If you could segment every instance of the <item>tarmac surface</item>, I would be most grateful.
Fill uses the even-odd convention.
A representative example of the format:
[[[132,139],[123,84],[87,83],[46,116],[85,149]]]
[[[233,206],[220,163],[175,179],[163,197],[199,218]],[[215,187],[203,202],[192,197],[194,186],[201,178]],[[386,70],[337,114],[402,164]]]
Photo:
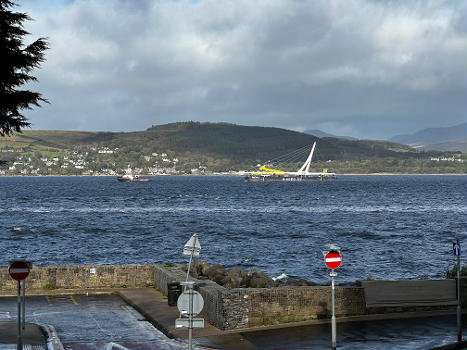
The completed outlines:
[[[114,294],[97,295],[84,291],[73,291],[75,294],[61,294],[62,291],[53,291],[48,295],[26,296],[26,319],[27,323],[24,343],[33,346],[28,349],[39,350],[44,349],[43,345],[46,341],[46,331],[39,325],[54,328],[65,350],[106,350],[115,349],[146,350],[166,349],[171,350],[187,349],[186,339],[189,332],[185,329],[175,329],[175,320],[179,315],[178,308],[167,306],[167,299],[153,288],[121,289]],[[364,318],[338,319],[337,330],[337,349],[398,349],[418,349],[425,350],[456,343],[456,314],[435,315],[431,314],[399,314],[393,320],[376,316]],[[256,350],[303,349],[330,349],[330,323],[326,320],[310,322],[303,322],[284,327],[273,326],[241,330],[222,331],[205,322],[205,328],[193,330],[195,349],[211,348]],[[0,297],[0,350],[16,349],[16,318],[17,306],[15,297]]]
[[[25,323],[25,327],[22,331],[23,337],[26,341],[25,343],[29,345],[33,345],[37,350],[47,348],[47,340],[45,332],[43,328],[36,324],[32,323]],[[0,349],[2,349],[2,344],[17,344],[17,322],[0,321]]]
[[[26,320],[35,323],[36,334],[34,336],[26,334],[24,344],[35,344],[40,342],[44,343],[44,334],[39,334],[40,325],[53,325],[65,350],[98,350],[106,349],[112,343],[131,349],[143,349],[147,350],[166,349],[183,349],[183,344],[169,338],[144,319],[144,317],[128,305],[118,296],[114,294],[106,295],[76,295],[61,295],[31,296],[26,298]],[[16,298],[5,297],[0,299],[0,308],[5,325],[9,324],[10,328],[0,328],[0,343],[16,343],[16,335],[17,329],[16,321],[17,309]]]
[[[337,319],[337,339],[338,349],[359,349],[363,350],[390,349],[429,349],[457,342],[456,321],[456,315],[451,312],[443,313],[431,313],[408,313],[393,315],[373,315],[362,317],[343,318]],[[318,320],[285,325],[253,328],[246,330],[236,330],[222,331],[205,322],[205,328],[193,330],[194,343],[201,346],[235,350],[239,349],[252,350],[313,349],[329,349],[331,341],[331,328],[329,320]],[[175,318],[179,317],[177,307],[171,307],[167,305],[167,299],[153,289],[131,289],[121,290],[117,293],[128,303],[141,312],[146,318],[170,337],[186,339],[188,331],[184,329],[175,329],[174,322]]]

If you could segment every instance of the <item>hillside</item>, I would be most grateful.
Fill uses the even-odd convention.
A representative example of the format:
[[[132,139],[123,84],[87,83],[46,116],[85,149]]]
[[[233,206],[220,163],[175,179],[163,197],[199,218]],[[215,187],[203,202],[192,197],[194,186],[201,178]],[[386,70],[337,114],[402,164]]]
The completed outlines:
[[[0,159],[10,158],[17,153],[29,158],[39,158],[44,154],[56,153],[55,159],[69,158],[64,153],[69,152],[84,154],[82,162],[93,162],[93,166],[88,168],[98,173],[101,166],[119,172],[128,165],[143,169],[168,167],[169,158],[177,161],[170,165],[173,172],[188,172],[196,168],[201,168],[207,171],[247,170],[252,169],[257,165],[304,147],[318,141],[317,152],[313,164],[318,171],[327,166],[331,171],[354,172],[425,172],[428,167],[430,172],[463,172],[461,164],[454,163],[446,164],[431,162],[430,158],[443,156],[441,152],[418,152],[408,146],[392,142],[364,140],[349,140],[334,138],[318,138],[312,135],[278,128],[245,126],[223,123],[180,122],[152,127],[144,131],[124,133],[57,131],[26,131],[11,138],[0,138]],[[307,158],[305,153],[302,160],[298,158],[289,166],[294,169]],[[159,159],[161,154],[166,154],[166,160]],[[450,153],[443,155],[450,158],[455,156]],[[104,148],[113,152],[102,152]]]

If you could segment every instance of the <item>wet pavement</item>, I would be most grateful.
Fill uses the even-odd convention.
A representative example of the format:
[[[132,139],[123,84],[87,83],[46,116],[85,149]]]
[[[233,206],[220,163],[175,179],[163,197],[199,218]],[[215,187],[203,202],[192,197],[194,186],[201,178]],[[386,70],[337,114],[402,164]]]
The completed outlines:
[[[97,296],[89,295],[68,295],[66,296],[35,296],[26,298],[26,321],[38,324],[48,324],[53,325],[65,349],[72,350],[102,350],[109,346],[109,343],[115,343],[131,349],[143,349],[147,350],[160,349],[180,349],[184,347],[180,343],[168,338],[143,318],[140,314],[130,307],[119,297],[115,295],[101,295]],[[16,298],[6,297],[0,299],[0,321],[15,321],[17,313]]]
[[[119,344],[131,350],[180,349],[187,349],[187,343],[169,338],[148,322],[144,316],[128,305],[118,295],[83,295],[30,296],[26,298],[26,321],[38,324],[46,324],[54,326],[66,350],[87,350],[118,349]],[[338,349],[366,349],[370,350],[407,349],[429,349],[456,342],[456,315],[432,316],[432,317],[346,322],[337,324],[337,341]],[[228,349],[263,350],[296,349],[330,349],[330,323],[325,323],[304,326],[274,329],[227,332],[220,331],[202,336],[195,333],[194,343],[199,347],[214,347]],[[0,302],[0,321],[14,321],[16,317],[16,297],[1,297]],[[168,317],[165,322],[173,324],[172,317]]]
[[[444,311],[444,315],[435,316],[429,312],[370,315],[363,315],[361,317],[343,318],[337,318],[338,349],[428,349],[453,343],[457,340],[455,314],[449,314]],[[221,331],[205,322],[205,328],[195,330],[193,335],[195,343],[199,345],[234,350],[250,350],[262,349],[266,350],[293,349],[329,349],[331,336],[329,320],[315,320],[302,323],[300,327],[296,324],[287,324],[242,330]],[[148,320],[155,324],[167,334],[177,338],[187,338],[187,330],[177,330],[174,326],[174,319],[178,317],[178,311],[176,307],[167,307],[167,298],[153,289],[129,289],[118,292],[126,301],[146,316]]]
[[[22,337],[23,345],[25,349],[43,350],[47,350],[47,341],[46,330],[42,327],[38,325],[30,323],[25,323],[24,327],[22,330]],[[0,321],[0,350],[5,350],[16,349],[17,340],[17,322]]]
[[[452,315],[427,317],[370,321],[360,321],[341,323],[337,323],[337,349],[382,350],[404,350],[429,349],[457,342],[456,323],[456,316]],[[222,348],[228,348],[229,344],[235,342],[242,344],[242,348],[246,350],[251,349],[281,350],[285,348],[290,349],[331,349],[331,333],[330,324],[317,324],[308,326],[285,328],[265,331],[245,332],[239,334],[195,339],[196,344],[212,346]]]

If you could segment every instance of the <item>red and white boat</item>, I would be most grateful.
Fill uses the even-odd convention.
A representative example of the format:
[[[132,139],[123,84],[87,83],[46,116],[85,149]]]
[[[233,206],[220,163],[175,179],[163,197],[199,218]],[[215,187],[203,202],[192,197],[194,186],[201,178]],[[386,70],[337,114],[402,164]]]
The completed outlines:
[[[126,175],[118,176],[117,179],[120,182],[147,182],[151,181],[151,179],[145,178],[140,178],[139,175],[125,174]]]

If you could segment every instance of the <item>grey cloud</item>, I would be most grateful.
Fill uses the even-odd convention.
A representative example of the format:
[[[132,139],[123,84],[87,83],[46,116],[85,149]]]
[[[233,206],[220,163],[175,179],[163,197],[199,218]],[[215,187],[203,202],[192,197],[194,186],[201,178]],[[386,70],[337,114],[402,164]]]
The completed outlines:
[[[465,108],[465,3],[436,1],[374,1],[356,0],[340,2],[318,1],[233,1],[201,0],[197,2],[183,1],[76,1],[53,11],[40,11],[33,7],[30,14],[35,20],[28,29],[35,34],[50,37],[51,49],[39,74],[40,83],[37,87],[53,104],[31,112],[29,117],[35,128],[98,130],[141,130],[153,124],[190,119],[285,127],[300,130],[323,127],[333,128],[324,131],[342,134],[339,130],[347,130],[357,137],[382,138],[428,126],[449,126],[463,121]]]

